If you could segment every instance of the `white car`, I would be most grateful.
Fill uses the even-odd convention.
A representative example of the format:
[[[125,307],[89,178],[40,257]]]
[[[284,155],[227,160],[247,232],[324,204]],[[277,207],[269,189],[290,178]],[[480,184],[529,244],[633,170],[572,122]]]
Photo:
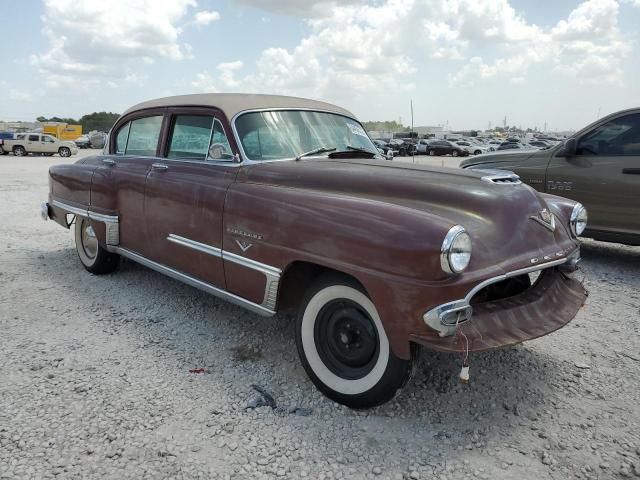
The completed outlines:
[[[457,145],[464,149],[470,154],[477,155],[491,151],[490,147],[466,141],[459,141],[454,143],[458,144]]]
[[[3,152],[12,153],[16,156],[24,156],[31,153],[48,156],[58,154],[62,157],[69,157],[73,154],[76,154],[78,150],[74,142],[68,141],[62,141],[50,135],[35,133],[18,133],[11,139],[4,140],[0,146]]]

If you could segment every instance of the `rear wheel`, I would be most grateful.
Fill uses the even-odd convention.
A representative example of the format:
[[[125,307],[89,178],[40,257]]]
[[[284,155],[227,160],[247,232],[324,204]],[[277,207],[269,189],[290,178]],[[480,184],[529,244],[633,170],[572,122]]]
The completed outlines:
[[[16,156],[25,156],[27,153],[24,147],[20,146],[17,146],[13,147],[13,154]]]
[[[333,400],[353,408],[369,408],[389,401],[406,381],[410,371],[411,361],[398,358],[392,352],[383,326],[375,306],[357,284],[349,279],[338,275],[323,276],[314,283],[305,296],[297,319],[296,342],[303,367],[318,389]]]
[[[60,147],[58,151],[60,157],[70,157],[71,155],[71,150],[67,147]]]
[[[100,246],[95,231],[86,218],[76,217],[75,232],[75,237],[76,249],[81,262],[86,270],[94,274],[105,274],[113,272],[117,267],[119,263],[119,256],[106,250]]]

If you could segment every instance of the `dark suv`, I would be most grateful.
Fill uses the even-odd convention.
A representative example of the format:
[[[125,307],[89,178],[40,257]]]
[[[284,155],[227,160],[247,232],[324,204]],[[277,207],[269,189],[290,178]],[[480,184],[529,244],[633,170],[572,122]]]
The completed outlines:
[[[465,149],[446,140],[433,140],[435,141],[430,141],[427,147],[427,153],[432,156],[441,155],[464,156],[468,156],[469,154]]]
[[[589,225],[583,236],[605,241],[617,242],[640,246],[640,107],[614,113],[595,122],[575,134],[563,143],[544,150],[520,150],[513,153],[502,152],[469,159],[461,163],[462,168],[507,170],[515,172],[523,181],[539,191],[557,195],[581,202],[587,209],[589,216]]]

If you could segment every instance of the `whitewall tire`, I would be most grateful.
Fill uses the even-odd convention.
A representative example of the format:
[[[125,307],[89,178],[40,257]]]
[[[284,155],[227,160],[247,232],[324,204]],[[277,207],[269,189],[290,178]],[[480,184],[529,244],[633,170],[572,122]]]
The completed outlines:
[[[346,277],[331,275],[322,278],[311,287],[304,299],[298,318],[296,333],[297,346],[303,366],[316,386],[331,399],[354,408],[368,408],[389,401],[407,380],[411,362],[399,359],[392,352],[383,326],[375,306],[359,285]]]
[[[95,231],[90,223],[86,218],[80,217],[76,217],[75,224],[75,240],[78,256],[85,269],[94,274],[104,274],[113,272],[117,267],[119,263],[119,255],[109,252],[100,245]]]

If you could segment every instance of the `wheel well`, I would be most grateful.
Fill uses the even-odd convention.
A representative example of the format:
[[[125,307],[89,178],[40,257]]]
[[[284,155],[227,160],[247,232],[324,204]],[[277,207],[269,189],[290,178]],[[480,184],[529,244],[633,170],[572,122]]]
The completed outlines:
[[[367,294],[366,290],[360,281],[356,278],[344,272],[314,263],[302,261],[294,261],[285,269],[280,283],[277,307],[279,311],[298,308],[305,293],[314,281],[321,276],[332,274],[357,283],[361,288],[363,293]]]

